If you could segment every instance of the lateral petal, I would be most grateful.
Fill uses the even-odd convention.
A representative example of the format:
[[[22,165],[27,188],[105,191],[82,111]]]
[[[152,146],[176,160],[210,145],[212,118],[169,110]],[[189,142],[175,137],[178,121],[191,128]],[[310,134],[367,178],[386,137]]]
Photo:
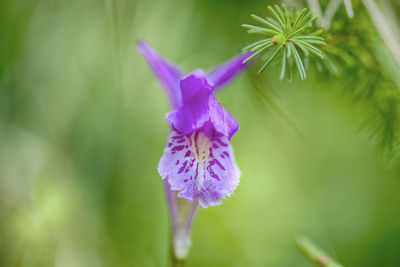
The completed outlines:
[[[210,120],[216,131],[217,131],[225,136],[230,140],[233,135],[239,130],[239,124],[237,120],[220,104],[214,96],[211,96],[209,100],[209,112]]]
[[[150,45],[143,41],[137,41],[137,47],[144,57],[148,63],[157,78],[161,84],[164,88],[170,100],[172,107],[175,108],[180,107],[182,99],[180,87],[180,79],[184,76],[184,72],[182,71],[176,66],[163,58],[157,51],[153,49]]]
[[[247,67],[253,60],[243,63],[241,63],[253,53],[248,51],[248,53],[244,53],[229,60],[221,64],[210,71],[207,76],[209,80],[213,82],[214,86],[214,90],[220,89],[225,86],[231,81]]]

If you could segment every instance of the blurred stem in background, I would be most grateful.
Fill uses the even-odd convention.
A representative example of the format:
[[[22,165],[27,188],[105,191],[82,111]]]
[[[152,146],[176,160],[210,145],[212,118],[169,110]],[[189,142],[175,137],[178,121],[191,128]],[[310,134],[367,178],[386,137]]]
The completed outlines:
[[[376,4],[374,0],[360,0],[366,8],[374,25],[385,44],[392,55],[398,66],[400,66],[400,31],[396,23],[390,23],[380,9]],[[324,12],[323,13],[320,5],[319,0],[307,0],[309,8],[313,10],[319,17],[318,21],[319,25],[327,30],[329,30],[333,18],[337,12],[340,5],[343,1],[348,17],[353,18],[354,14],[352,6],[351,0],[330,0]],[[393,8],[390,1],[382,1],[383,4],[388,6],[387,9],[389,10],[393,10]]]
[[[400,79],[398,74],[400,70],[400,30],[397,16],[398,6],[397,2],[389,0],[381,1],[368,0],[348,1],[342,5],[334,0],[329,1],[307,0],[307,5],[320,15],[318,23],[326,29],[325,39],[327,44],[324,48],[325,62],[313,62],[322,77],[324,68],[329,71],[329,76],[324,76],[327,80],[330,76],[348,81],[343,86],[343,93],[350,94],[356,102],[364,101],[371,105],[369,117],[362,127],[366,126],[374,131],[372,135],[377,135],[389,162],[394,163],[399,158],[400,144]],[[344,23],[345,16],[340,8],[344,6],[348,17],[354,13],[353,19]],[[350,4],[353,5],[349,11]]]
[[[387,20],[373,0],[362,0],[362,2],[368,11],[373,22],[378,32],[392,55],[398,66],[400,66],[400,39],[399,41],[400,35],[400,31],[396,25],[397,24],[392,24],[392,29],[389,25]],[[390,1],[386,3],[390,6]]]
[[[338,263],[330,257],[310,240],[306,237],[305,236],[301,236],[296,239],[296,243],[299,249],[306,258],[310,261],[316,266],[323,267],[344,267],[344,266]]]
[[[314,11],[318,16],[319,17],[318,22],[320,26],[328,30],[330,27],[332,20],[338,9],[342,1],[344,3],[348,17],[352,18],[354,15],[351,0],[330,0],[324,14],[323,13],[319,3],[319,0],[307,0],[308,5],[310,9],[314,10]]]

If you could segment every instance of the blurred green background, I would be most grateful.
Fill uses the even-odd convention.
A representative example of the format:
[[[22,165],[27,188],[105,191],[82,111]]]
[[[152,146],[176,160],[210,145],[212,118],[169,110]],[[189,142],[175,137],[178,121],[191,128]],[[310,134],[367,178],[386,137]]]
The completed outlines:
[[[189,71],[199,67],[209,69],[240,52],[241,48],[257,38],[247,35],[239,25],[250,22],[249,13],[266,15],[266,5],[279,1],[195,0],[1,0],[0,5],[0,267],[46,267],[167,266],[169,223],[162,182],[156,169],[163,150],[168,128],[163,115],[169,111],[167,98],[135,46],[135,39],[144,39],[167,58]],[[242,172],[241,182],[235,193],[220,206],[200,210],[194,223],[189,266],[312,266],[296,249],[294,237],[305,233],[345,266],[400,266],[400,176],[400,164],[396,156],[387,156],[381,131],[375,129],[378,111],[368,98],[347,92],[348,86],[365,82],[363,75],[352,75],[356,70],[363,71],[364,67],[358,65],[334,77],[310,67],[308,80],[278,81],[279,67],[271,67],[260,76],[255,74],[258,69],[256,63],[216,97],[240,121],[241,129],[232,139],[237,162]],[[360,1],[353,1],[356,13],[353,21],[347,18],[342,6],[335,18],[339,28],[373,27]],[[380,73],[377,79],[387,86],[391,73],[385,71],[385,65],[370,64],[367,73]],[[356,49],[370,51],[366,43],[357,43]],[[368,44],[382,41],[374,32]],[[301,7],[306,1],[286,1]],[[398,87],[389,92],[397,98]],[[398,15],[399,5],[394,4]]]

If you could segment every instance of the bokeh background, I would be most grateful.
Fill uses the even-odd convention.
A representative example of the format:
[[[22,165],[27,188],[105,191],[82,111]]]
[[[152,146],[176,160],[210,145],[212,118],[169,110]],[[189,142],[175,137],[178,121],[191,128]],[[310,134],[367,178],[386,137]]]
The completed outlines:
[[[1,0],[0,5],[0,267],[47,267],[167,266],[169,239],[169,223],[162,182],[156,169],[169,130],[163,115],[170,110],[164,93],[135,46],[136,39],[144,39],[169,59],[188,71],[198,68],[209,69],[240,52],[242,47],[257,39],[239,26],[243,23],[252,23],[249,14],[267,15],[266,5],[280,2],[250,0]],[[400,163],[397,151],[399,73],[390,52],[362,1],[353,1],[355,18],[348,19],[343,4],[339,7],[330,30],[330,38],[337,49],[334,72],[309,65],[307,81],[279,81],[279,67],[273,66],[258,77],[256,63],[216,97],[240,121],[241,129],[232,139],[237,162],[242,171],[241,182],[235,193],[220,206],[200,210],[193,227],[189,266],[312,266],[297,250],[294,240],[300,233],[309,236],[337,260],[347,266],[400,266]],[[386,18],[394,25],[399,11],[399,2],[379,1]],[[285,1],[291,6],[307,6],[307,1]],[[320,1],[323,9],[329,1]]]

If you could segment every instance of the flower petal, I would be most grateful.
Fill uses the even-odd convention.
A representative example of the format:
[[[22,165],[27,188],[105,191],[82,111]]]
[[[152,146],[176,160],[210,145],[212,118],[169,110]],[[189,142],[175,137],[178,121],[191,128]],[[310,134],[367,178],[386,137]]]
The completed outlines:
[[[190,200],[198,200],[200,205],[205,208],[211,205],[213,206],[221,204],[223,199],[233,193],[239,183],[240,175],[240,171],[236,164],[232,148],[229,143],[227,137],[216,134],[209,136],[200,130],[189,135],[185,135],[173,129],[169,136],[169,142],[159,163],[158,170],[163,179],[166,179],[170,185],[172,190],[179,191],[178,196]]]
[[[165,89],[170,99],[172,107],[177,108],[181,103],[181,92],[179,84],[180,80],[184,75],[184,72],[182,71],[176,66],[166,60],[155,51],[150,45],[143,41],[138,41],[137,46],[138,50],[142,53],[148,63],[161,84]]]
[[[211,92],[212,88],[205,74],[202,70],[196,70],[182,79],[181,81],[182,99],[183,105],[167,114],[166,118],[170,125],[182,133],[187,135],[204,127],[205,123],[210,122],[215,130],[229,139],[234,135],[239,128],[239,125],[235,118],[224,108],[220,104]]]
[[[166,118],[169,123],[181,132],[185,134],[190,134],[194,131],[203,127],[204,123],[210,119],[209,114],[209,99],[212,97],[211,86],[208,81],[205,73],[201,70],[196,70],[182,79],[180,83],[182,94],[183,105],[167,114]]]
[[[181,79],[180,84],[181,91],[182,95],[182,104],[190,104],[199,102],[199,94],[203,94],[204,92],[208,95],[210,95],[212,90],[212,86],[207,78],[206,74],[202,69],[197,69]]]
[[[252,52],[248,52],[235,57],[225,62],[213,69],[208,73],[208,77],[214,84],[214,90],[217,90],[224,86],[232,80],[252,62],[253,60],[243,63],[242,62],[252,54]]]
[[[233,135],[239,130],[239,124],[237,120],[220,104],[214,96],[211,96],[209,102],[209,108],[210,120],[216,131],[222,134],[228,138],[229,141]]]

